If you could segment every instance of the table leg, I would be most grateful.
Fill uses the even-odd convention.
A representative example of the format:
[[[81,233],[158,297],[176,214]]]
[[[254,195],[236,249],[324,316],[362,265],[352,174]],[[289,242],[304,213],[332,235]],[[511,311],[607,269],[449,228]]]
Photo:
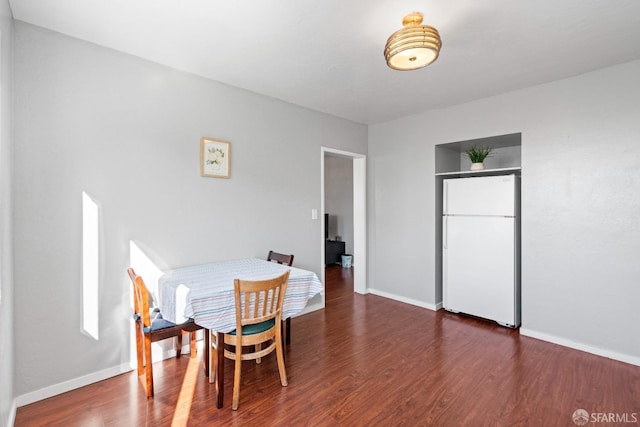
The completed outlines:
[[[223,404],[224,394],[224,333],[217,332],[216,345],[215,376],[216,404],[217,408],[222,408]]]
[[[281,322],[281,338],[283,349],[286,347],[286,337],[288,329],[287,324],[287,320],[289,319],[283,319]]]
[[[288,317],[286,320],[285,333],[284,332],[285,340],[285,344],[290,344],[290,340],[291,322],[291,317]]]
[[[210,346],[210,342],[209,335],[210,331],[207,329],[203,329],[204,333],[204,367],[205,375],[208,380],[210,370],[209,363],[209,355],[211,350]]]
[[[285,360],[285,364],[286,362],[286,348],[289,343],[290,345],[290,330],[291,326],[290,325],[291,319],[290,317],[281,321],[281,336],[283,351],[283,357]]]

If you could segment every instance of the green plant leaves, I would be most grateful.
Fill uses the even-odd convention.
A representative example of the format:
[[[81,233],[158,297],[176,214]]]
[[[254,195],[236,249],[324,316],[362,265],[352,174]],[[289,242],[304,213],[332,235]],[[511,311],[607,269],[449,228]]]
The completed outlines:
[[[482,147],[472,146],[471,148],[465,151],[465,153],[469,159],[473,163],[482,163],[486,158],[491,156],[492,148],[490,147]]]

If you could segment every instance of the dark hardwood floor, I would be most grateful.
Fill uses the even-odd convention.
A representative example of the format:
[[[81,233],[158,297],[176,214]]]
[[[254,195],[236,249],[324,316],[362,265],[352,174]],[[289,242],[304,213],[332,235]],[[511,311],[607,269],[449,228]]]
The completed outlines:
[[[203,375],[200,358],[169,359],[154,365],[155,397],[148,400],[134,371],[17,409],[15,426],[193,426],[216,425],[369,426],[421,426],[573,426],[572,415],[579,408],[590,413],[615,414],[631,423],[599,422],[595,425],[640,425],[640,367],[634,366],[522,336],[518,332],[484,321],[440,311],[435,312],[372,295],[353,295],[352,270],[332,267],[327,270],[326,291],[327,308],[293,319],[291,343],[287,350],[288,387],[281,387],[274,353],[263,359],[262,365],[244,362],[239,411],[231,411],[233,364],[229,361],[225,367],[225,405],[216,410],[214,389]]]

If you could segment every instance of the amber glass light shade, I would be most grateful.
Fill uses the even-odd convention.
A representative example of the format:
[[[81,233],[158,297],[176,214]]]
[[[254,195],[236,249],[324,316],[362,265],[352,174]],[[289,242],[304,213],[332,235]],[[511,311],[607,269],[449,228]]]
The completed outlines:
[[[403,22],[404,28],[393,33],[388,39],[386,44],[384,53],[386,61],[389,67],[398,70],[412,70],[424,67],[432,63],[438,58],[442,44],[439,33],[434,27],[422,25],[423,17],[422,13],[418,12],[414,12],[404,17]]]

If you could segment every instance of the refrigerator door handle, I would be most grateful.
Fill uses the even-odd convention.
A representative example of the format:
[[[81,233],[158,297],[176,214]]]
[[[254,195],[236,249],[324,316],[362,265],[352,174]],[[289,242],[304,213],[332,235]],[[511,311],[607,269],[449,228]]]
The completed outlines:
[[[443,190],[443,212],[444,214],[448,214],[448,183],[446,180],[442,183],[444,183]]]
[[[448,216],[444,215],[446,216],[443,216],[443,248],[446,250],[448,247]]]

